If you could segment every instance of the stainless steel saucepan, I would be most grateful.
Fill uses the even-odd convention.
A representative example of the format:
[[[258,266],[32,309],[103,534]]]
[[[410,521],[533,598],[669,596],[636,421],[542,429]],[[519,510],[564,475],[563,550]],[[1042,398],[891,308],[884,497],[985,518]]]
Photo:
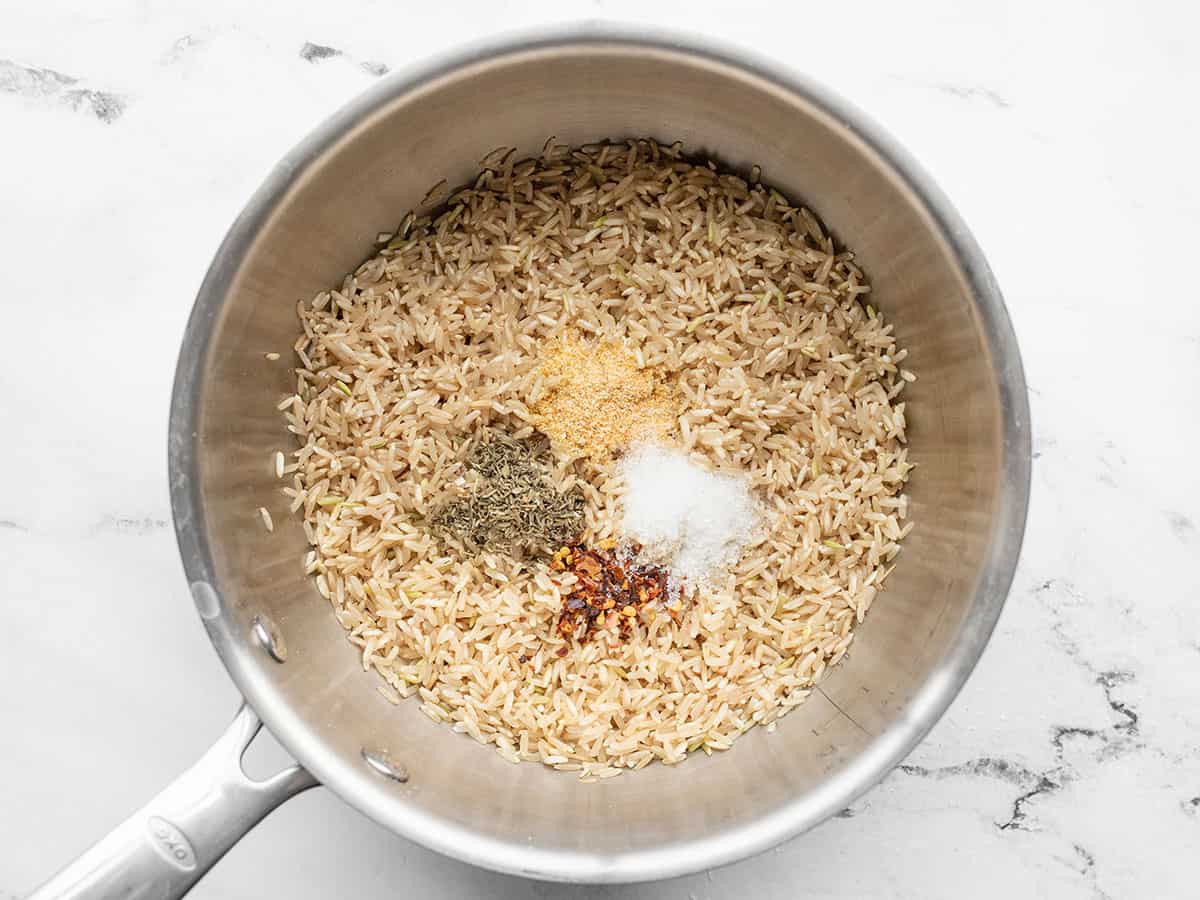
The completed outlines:
[[[1026,514],[1030,459],[1027,398],[1019,355],[1001,295],[977,246],[947,201],[904,152],[856,111],[815,85],[764,62],[683,42],[588,29],[476,48],[387,79],[326,121],[280,163],[234,224],[203,282],[183,340],[172,401],[169,442],[171,495],[176,532],[195,605],[218,653],[247,702],[229,730],[190,771],[41,889],[35,897],[179,897],[244,833],[284,799],[319,782],[395,833],[470,863],[538,879],[619,883],[672,876],[745,858],[814,826],[871,787],[918,743],[958,693],[993,630],[1013,574]],[[912,457],[920,464],[910,484],[911,515],[918,524],[846,659],[772,734],[751,730],[729,751],[590,784],[534,764],[510,765],[493,751],[428,720],[412,702],[394,706],[378,693],[328,606],[301,572],[306,542],[272,471],[271,452],[291,445],[276,405],[295,382],[285,361],[270,365],[264,352],[289,353],[298,331],[295,303],[334,283],[371,253],[374,235],[388,230],[442,178],[453,186],[471,179],[485,153],[504,145],[537,155],[550,135],[568,144],[649,135],[743,171],[760,164],[764,178],[813,207],[841,240],[855,250],[921,376],[908,393]],[[259,727],[259,716],[300,765],[258,784],[241,772],[240,755]],[[262,528],[260,505],[274,513],[275,533]]]

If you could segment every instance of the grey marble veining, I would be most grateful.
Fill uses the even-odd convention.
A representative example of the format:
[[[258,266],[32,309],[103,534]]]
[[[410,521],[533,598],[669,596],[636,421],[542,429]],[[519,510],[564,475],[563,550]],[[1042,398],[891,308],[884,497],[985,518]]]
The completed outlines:
[[[1200,311],[1188,272],[1200,223],[1200,188],[1192,175],[1200,144],[1195,106],[1200,70],[1191,46],[1200,18],[1187,4],[871,2],[650,5],[629,0],[563,0],[552,19],[595,17],[692,28],[785,60],[831,85],[895,133],[943,186],[975,230],[1005,291],[1028,369],[1035,434],[1033,495],[1025,549],[1007,609],[974,677],[929,738],[879,786],[819,829],[748,862],[664,883],[606,888],[568,888],[494,875],[435,855],[386,833],[321,789],[286,804],[231,853],[195,890],[196,898],[447,896],[619,898],[1191,898],[1200,892],[1200,474]],[[0,359],[0,588],[0,899],[20,896],[190,764],[232,717],[237,698],[197,622],[174,546],[165,476],[165,426],[175,352],[196,289],[221,235],[273,162],[322,117],[389,71],[465,40],[550,19],[537,3],[390,4],[375,0],[244,5],[227,0],[165,3],[18,1],[0,11],[1,354]],[[279,765],[283,752],[269,744],[254,748],[252,766]]]
[[[78,86],[79,79],[54,70],[22,65],[11,60],[0,59],[0,91],[33,100],[52,102],[75,111],[88,112],[104,123],[114,122],[124,111],[125,101],[120,95],[105,91]]]

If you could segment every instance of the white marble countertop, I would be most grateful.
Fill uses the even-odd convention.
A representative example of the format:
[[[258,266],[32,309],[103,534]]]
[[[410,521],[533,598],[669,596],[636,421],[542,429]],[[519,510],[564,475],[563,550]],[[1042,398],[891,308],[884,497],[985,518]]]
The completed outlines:
[[[1198,64],[1193,45],[1200,17],[1189,4],[878,2],[728,5],[559,0],[554,20],[586,17],[687,26],[783,59],[830,85],[890,128],[933,173],[976,232],[1006,293],[1031,384],[1036,456],[1030,522],[1019,572],[999,629],[975,674],[947,716],[904,765],[844,815],[764,856],[693,877],[630,887],[566,888],[491,874],[435,855],[379,829],[324,789],[309,792],[275,812],[197,886],[196,898],[442,897],[817,898],[1197,897],[1200,865],[1200,468],[1197,464],[1200,310],[1186,270],[1200,226]],[[169,526],[165,438],[170,383],[180,335],[198,283],[227,225],[276,159],[320,119],[383,72],[466,39],[547,20],[536,3],[240,2],[233,0],[13,0],[0,11],[0,465],[7,474],[0,499],[0,900],[21,896],[179,773],[226,726],[238,699],[194,615]],[[178,704],[178,684],[187,683],[190,705]]]

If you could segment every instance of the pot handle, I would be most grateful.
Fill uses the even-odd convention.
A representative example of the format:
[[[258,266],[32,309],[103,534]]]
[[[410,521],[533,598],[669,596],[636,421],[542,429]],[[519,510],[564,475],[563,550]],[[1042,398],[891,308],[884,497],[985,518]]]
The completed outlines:
[[[319,783],[304,768],[295,765],[263,781],[252,781],[242,769],[241,757],[262,726],[259,717],[244,704],[227,730],[198,761],[147,804],[39,888],[28,900],[97,900],[115,898],[168,900],[182,897],[240,838],[285,800]]]

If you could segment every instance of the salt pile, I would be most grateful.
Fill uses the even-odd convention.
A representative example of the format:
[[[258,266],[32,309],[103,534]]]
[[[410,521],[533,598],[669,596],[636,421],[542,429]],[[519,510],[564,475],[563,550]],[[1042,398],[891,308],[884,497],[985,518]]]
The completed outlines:
[[[733,475],[713,473],[690,460],[685,452],[645,443],[630,450],[620,465],[628,488],[624,500],[623,527],[626,536],[642,545],[640,556],[670,568],[674,590],[684,587],[690,590],[713,580],[734,563],[760,527],[761,513],[750,492],[747,480]]]

